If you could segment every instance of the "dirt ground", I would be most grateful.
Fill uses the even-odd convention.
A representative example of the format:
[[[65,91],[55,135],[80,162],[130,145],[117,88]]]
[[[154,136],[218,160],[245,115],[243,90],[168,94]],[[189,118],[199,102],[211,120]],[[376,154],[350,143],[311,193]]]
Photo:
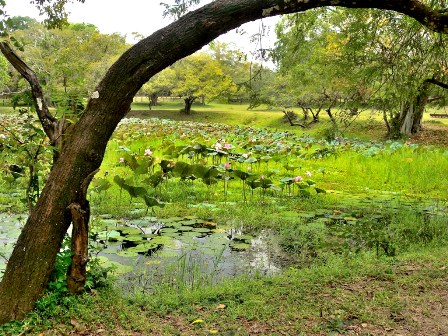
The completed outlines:
[[[412,136],[409,140],[410,142],[415,143],[427,145],[433,145],[444,146],[448,147],[448,127],[443,125],[436,125],[425,123],[423,129],[419,134]]]

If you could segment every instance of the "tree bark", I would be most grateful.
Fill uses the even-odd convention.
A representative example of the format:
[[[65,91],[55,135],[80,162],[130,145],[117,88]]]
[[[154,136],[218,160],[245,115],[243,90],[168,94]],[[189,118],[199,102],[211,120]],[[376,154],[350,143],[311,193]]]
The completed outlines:
[[[72,261],[67,276],[67,284],[69,289],[72,294],[78,294],[84,291],[86,280],[86,267],[88,260],[88,224],[89,216],[88,209],[83,209],[79,203],[73,203],[67,208],[70,212],[72,220],[73,230],[72,228],[71,248],[72,254],[73,252]]]
[[[34,303],[42,294],[46,287],[53,269],[56,256],[72,219],[72,215],[68,207],[85,199],[90,176],[100,167],[108,141],[120,120],[126,115],[137,91],[153,76],[176,61],[195,52],[217,37],[247,22],[265,17],[303,11],[317,7],[338,5],[353,8],[374,8],[394,10],[413,17],[431,29],[448,34],[448,13],[433,11],[418,0],[320,0],[298,1],[272,0],[218,0],[190,13],[138,43],[123,54],[109,70],[90,98],[85,111],[78,122],[67,130],[61,148],[59,157],[55,163],[40,197],[19,237],[8,264],[0,286],[0,324],[16,319],[22,318],[33,309]]]
[[[184,99],[185,104],[183,112],[184,113],[188,115],[191,114],[191,108],[196,98],[197,97],[187,97],[185,98]]]
[[[156,106],[158,103],[159,94],[157,93],[153,93],[148,96],[149,102],[149,109],[152,110],[152,107]]]
[[[411,100],[403,103],[399,114],[394,119],[388,133],[390,137],[394,138],[416,134],[422,129],[422,120],[425,108],[429,100],[429,90],[431,84],[436,85],[444,89],[448,89],[448,85],[441,81],[437,80],[434,78],[424,80],[419,89],[416,96]]]

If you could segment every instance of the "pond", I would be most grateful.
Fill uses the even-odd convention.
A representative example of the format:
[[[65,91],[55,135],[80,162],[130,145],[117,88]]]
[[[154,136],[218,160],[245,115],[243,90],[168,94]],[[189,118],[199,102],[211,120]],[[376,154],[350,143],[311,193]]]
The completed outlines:
[[[303,264],[299,260],[308,262],[323,252],[340,253],[350,253],[368,249],[376,250],[377,254],[392,256],[414,243],[420,241],[427,242],[447,234],[448,227],[447,204],[439,201],[403,198],[393,193],[367,191],[361,195],[352,195],[329,190],[341,199],[339,209],[320,209],[298,212],[280,208],[278,213],[269,215],[283,218],[286,224],[280,228],[250,232],[208,219],[198,218],[194,216],[162,218],[147,216],[136,219],[122,218],[118,219],[109,214],[92,216],[90,228],[90,251],[106,267],[112,267],[124,282],[139,281],[139,285],[149,287],[162,281],[181,281],[177,277],[182,277],[181,282],[191,284],[200,281],[215,283],[226,277],[238,275],[271,275],[281,271],[284,266]],[[4,270],[6,263],[26,218],[24,214],[0,213],[0,273]]]
[[[214,280],[219,280],[225,276],[232,276],[240,274],[259,274],[267,275],[275,273],[281,270],[282,252],[270,231],[264,230],[255,236],[244,234],[239,230],[233,228],[223,229],[217,223],[192,217],[173,217],[160,220],[154,217],[143,217],[139,219],[113,219],[111,215],[102,215],[92,218],[90,234],[91,240],[90,250],[100,261],[106,267],[113,266],[115,274],[123,274],[134,270],[143,271],[154,270],[157,274],[163,269],[167,270],[182,265],[199,273],[213,274]],[[0,215],[0,272],[4,270],[7,259],[13,250],[14,244],[26,220],[26,215],[13,215],[4,213]]]

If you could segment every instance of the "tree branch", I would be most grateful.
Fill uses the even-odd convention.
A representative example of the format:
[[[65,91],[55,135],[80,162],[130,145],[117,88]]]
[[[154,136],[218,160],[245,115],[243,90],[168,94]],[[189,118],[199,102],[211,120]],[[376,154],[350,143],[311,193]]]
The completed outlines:
[[[429,83],[436,85],[444,89],[448,89],[448,84],[444,82],[438,80],[433,77],[430,79],[425,80]]]
[[[316,0],[302,1],[282,0],[266,1],[278,3],[270,8],[264,9],[264,13],[269,14],[265,16],[270,16],[295,12],[299,12],[318,7],[331,6],[337,6],[349,8],[373,8],[387,10],[392,10],[403,14],[413,18],[434,32],[448,33],[448,12],[445,10],[434,10],[419,0],[335,0]]]
[[[10,63],[30,85],[33,99],[36,111],[43,128],[52,143],[55,143],[58,136],[54,125],[57,124],[57,120],[49,111],[48,106],[44,97],[44,94],[38,78],[36,74],[14,51],[7,42],[0,42],[0,50],[5,57]]]

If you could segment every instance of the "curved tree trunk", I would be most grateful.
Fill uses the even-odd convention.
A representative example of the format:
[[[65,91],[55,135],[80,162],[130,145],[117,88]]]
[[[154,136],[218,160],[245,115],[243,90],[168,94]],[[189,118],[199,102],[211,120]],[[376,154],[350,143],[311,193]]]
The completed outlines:
[[[349,7],[374,8],[396,10],[413,17],[430,28],[442,32],[448,32],[448,15],[432,11],[417,0],[365,0],[361,1],[345,0],[320,0],[298,1],[268,0],[218,0],[190,13],[138,43],[122,55],[119,59],[109,70],[91,97],[85,111],[79,121],[68,129],[57,160],[53,167],[40,197],[19,237],[0,285],[0,324],[11,320],[23,318],[33,307],[35,301],[43,292],[46,287],[64,236],[71,222],[73,206],[82,211],[87,211],[86,192],[91,177],[101,164],[108,141],[119,122],[129,110],[134,96],[144,83],[156,74],[176,61],[194,52],[220,35],[245,23],[264,17],[301,11],[322,6],[337,5]]]

